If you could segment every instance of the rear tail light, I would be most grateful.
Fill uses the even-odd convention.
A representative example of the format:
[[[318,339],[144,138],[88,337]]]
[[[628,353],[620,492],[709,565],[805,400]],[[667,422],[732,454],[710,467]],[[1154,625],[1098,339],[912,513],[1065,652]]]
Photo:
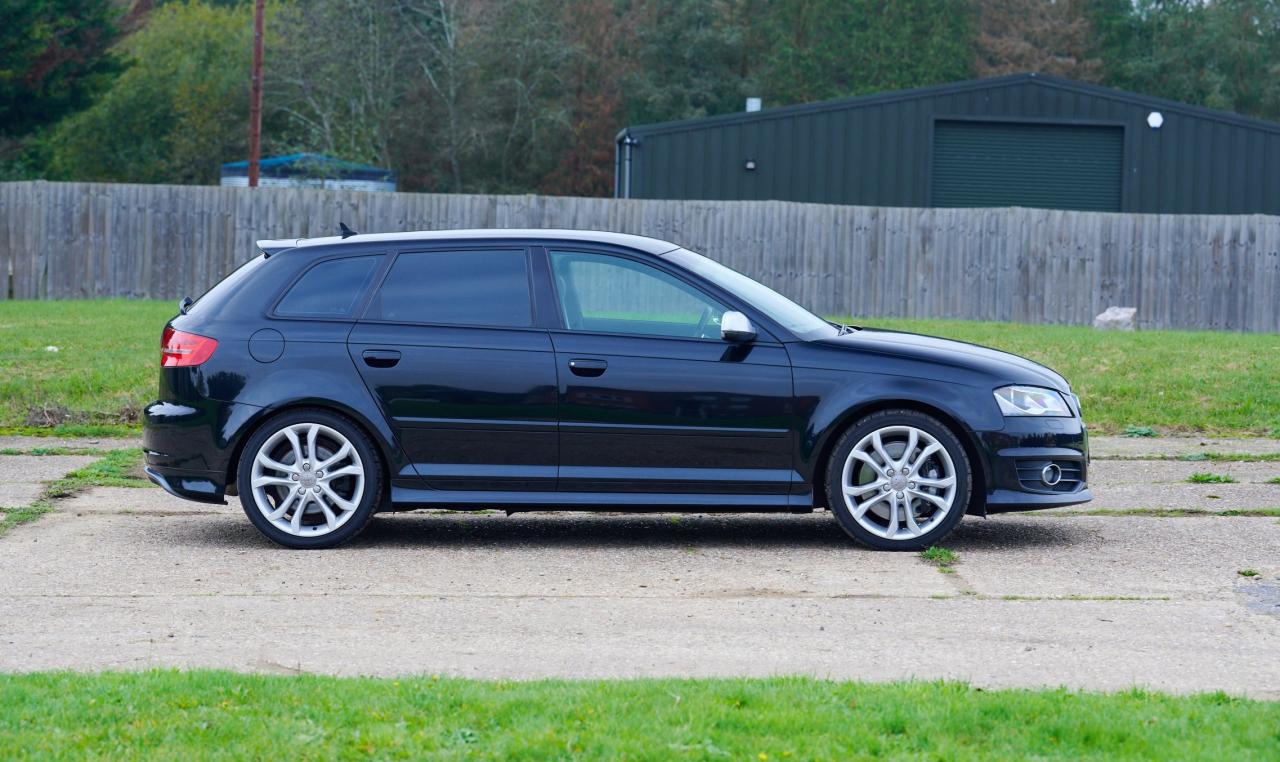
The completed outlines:
[[[166,327],[162,336],[162,354],[161,363],[162,367],[189,367],[201,365],[212,356],[217,346],[215,339],[177,330],[171,327]]]

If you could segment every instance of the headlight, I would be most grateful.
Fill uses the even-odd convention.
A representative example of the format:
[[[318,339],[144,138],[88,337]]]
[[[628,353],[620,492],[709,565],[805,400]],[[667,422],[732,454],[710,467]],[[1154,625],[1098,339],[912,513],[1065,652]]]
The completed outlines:
[[[1034,416],[1071,417],[1072,413],[1059,393],[1050,389],[1028,386],[1008,386],[994,390],[994,396],[1004,416]]]

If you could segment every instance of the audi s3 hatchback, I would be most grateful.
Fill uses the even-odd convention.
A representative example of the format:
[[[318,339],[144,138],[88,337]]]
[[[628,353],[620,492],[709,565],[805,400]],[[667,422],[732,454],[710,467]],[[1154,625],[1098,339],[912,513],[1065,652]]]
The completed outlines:
[[[833,324],[743,275],[673,243],[632,235],[556,230],[484,230],[362,235],[344,229],[344,237],[257,242],[261,252],[192,304],[188,299],[162,332],[159,399],[146,408],[144,442],[149,478],[179,498],[215,503],[237,495],[251,523],[274,542],[293,548],[326,548],[354,538],[377,512],[423,508],[543,510],[808,512],[826,506],[850,537],[874,548],[909,551],[939,542],[965,515],[1045,508],[1087,502],[1087,438],[1077,398],[1061,375],[1029,360],[979,346],[920,335]]]

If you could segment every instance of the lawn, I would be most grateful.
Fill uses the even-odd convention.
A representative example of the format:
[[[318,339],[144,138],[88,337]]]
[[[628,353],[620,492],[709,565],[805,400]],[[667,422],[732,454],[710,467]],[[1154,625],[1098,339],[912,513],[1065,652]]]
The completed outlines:
[[[230,673],[157,671],[141,673],[0,675],[0,757],[9,758],[160,757],[174,759],[217,758],[277,758],[286,748],[291,758],[573,759],[737,760],[850,759],[883,756],[922,759],[1006,758],[1211,759],[1275,758],[1280,752],[1280,705],[1209,694],[1181,698],[1139,691],[1105,694],[1049,690],[983,690],[957,683],[848,683],[799,678],[687,680],[493,682],[425,677],[393,679],[246,675]]]
[[[1158,331],[1127,333],[1101,332],[1085,327],[867,318],[851,321],[870,326],[915,331],[988,345],[1032,358],[1063,372],[1083,399],[1086,420],[1095,431],[1117,433],[1128,427],[1152,427],[1161,433],[1188,431],[1222,435],[1246,433],[1280,435],[1280,335]],[[0,428],[88,434],[128,433],[136,424],[141,407],[154,396],[160,328],[177,310],[173,302],[113,301],[0,302]]]
[[[121,433],[137,427],[142,406],[156,395],[160,334],[166,321],[177,313],[176,302],[101,300],[97,301],[0,301],[0,428],[49,428],[58,423],[57,433],[87,435]]]

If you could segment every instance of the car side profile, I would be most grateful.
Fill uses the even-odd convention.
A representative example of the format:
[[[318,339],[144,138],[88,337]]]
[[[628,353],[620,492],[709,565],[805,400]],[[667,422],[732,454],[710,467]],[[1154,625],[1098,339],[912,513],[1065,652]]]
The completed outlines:
[[[910,550],[936,544],[966,515],[1055,507],[1087,502],[1088,446],[1078,400],[1060,374],[1026,359],[974,345],[914,334],[838,325],[819,318],[758,282],[675,244],[633,235],[561,230],[481,230],[359,235],[344,228],[342,237],[257,242],[261,252],[193,303],[187,299],[162,333],[159,399],[146,408],[144,443],[149,478],[179,498],[215,503],[237,495],[250,521],[271,540],[291,548],[328,548],[354,538],[377,512],[423,508],[543,510],[808,512],[826,506],[851,538],[877,549]]]

